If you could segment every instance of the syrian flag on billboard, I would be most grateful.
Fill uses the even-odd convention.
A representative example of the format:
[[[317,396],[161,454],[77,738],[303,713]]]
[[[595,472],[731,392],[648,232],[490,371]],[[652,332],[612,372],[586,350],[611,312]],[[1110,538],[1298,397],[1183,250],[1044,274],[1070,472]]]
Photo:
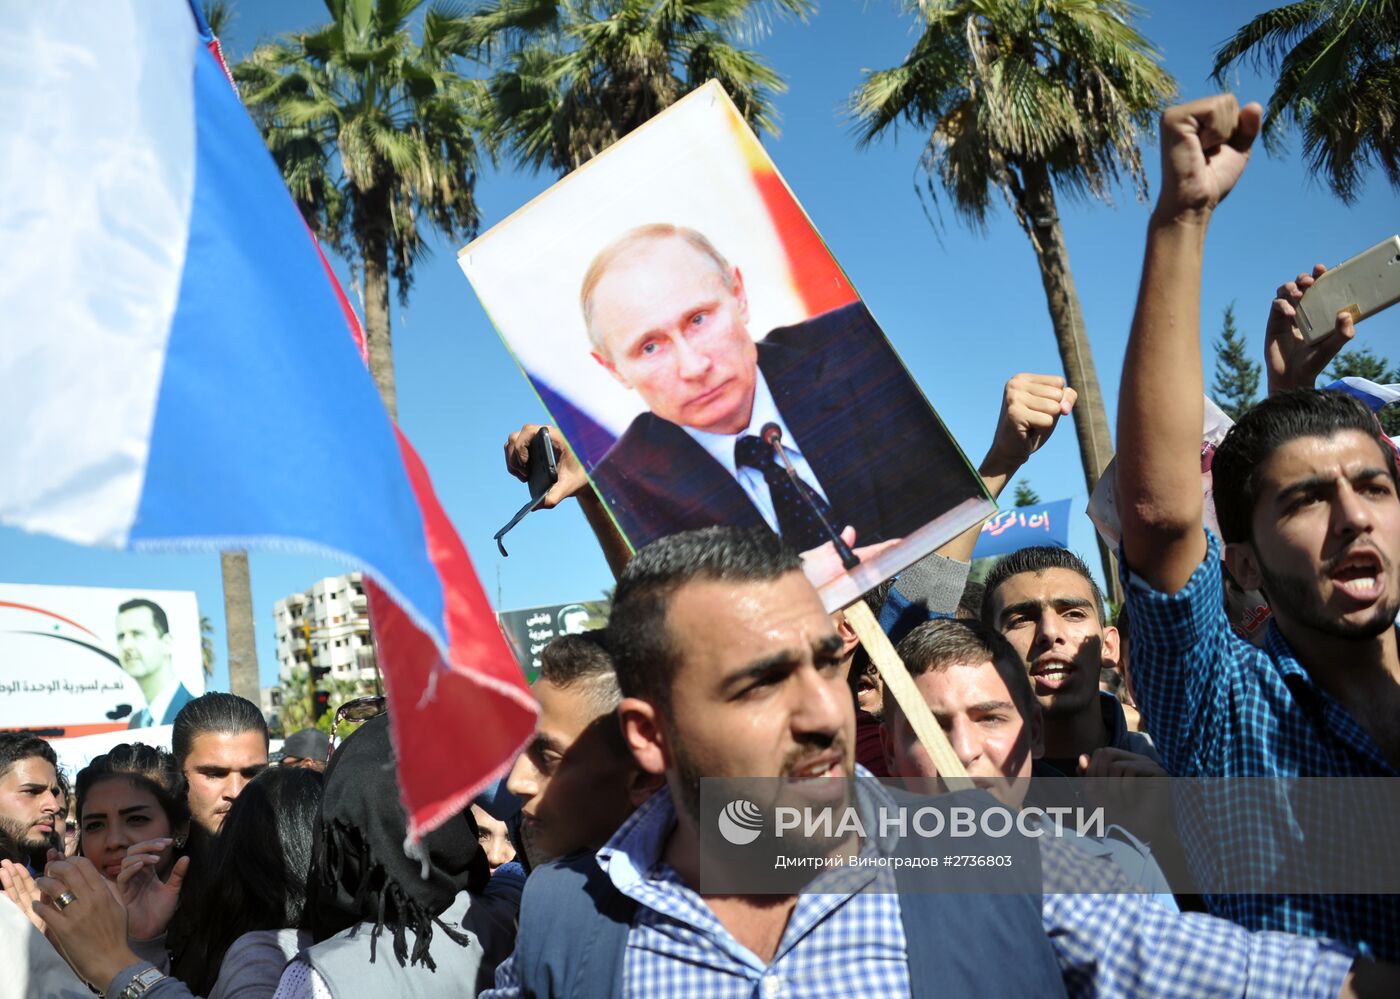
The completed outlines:
[[[475,793],[502,773],[532,731],[536,709],[460,540],[435,497],[424,465],[387,414],[363,361],[360,327],[232,86],[204,18],[184,0],[110,0],[90,3],[9,4],[0,13],[0,108],[6,152],[0,180],[0,310],[6,329],[1,357],[0,522],[78,543],[148,551],[273,547],[325,554],[365,571],[372,619],[385,679],[411,835],[420,836],[465,807]],[[318,442],[313,449],[287,447],[291,436]]]

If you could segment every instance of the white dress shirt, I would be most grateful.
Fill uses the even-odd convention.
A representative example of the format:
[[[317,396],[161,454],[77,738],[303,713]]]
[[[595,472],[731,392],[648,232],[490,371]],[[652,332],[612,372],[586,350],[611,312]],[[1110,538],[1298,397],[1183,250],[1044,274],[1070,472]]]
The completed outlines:
[[[177,677],[173,682],[167,685],[150,705],[148,709],[153,725],[160,725],[175,695],[180,688],[180,682]]]
[[[688,427],[682,428],[719,463],[735,479],[773,531],[778,534],[779,526],[767,482],[758,469],[737,467],[735,451],[737,441],[746,435],[761,436],[760,429],[770,421],[781,428],[783,449],[801,479],[829,503],[829,499],[810,465],[801,453],[794,438],[779,412],[763,374],[760,369],[757,373],[750,421],[747,427],[735,434],[719,434]],[[834,527],[839,530],[845,525],[835,522]]]

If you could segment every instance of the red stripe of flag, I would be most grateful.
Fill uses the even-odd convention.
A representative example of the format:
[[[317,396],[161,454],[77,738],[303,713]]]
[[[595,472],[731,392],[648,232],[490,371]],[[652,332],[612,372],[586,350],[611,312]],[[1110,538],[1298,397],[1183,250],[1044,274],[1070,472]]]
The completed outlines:
[[[464,546],[433,491],[425,466],[396,423],[395,436],[421,513],[428,553],[440,580],[444,597],[444,621],[416,622],[372,577],[365,581],[377,657],[381,665],[410,837],[416,840],[467,807],[472,797],[505,773],[534,730],[537,708],[524,683],[522,672],[499,627]],[[319,257],[362,359],[368,362],[363,327],[309,226],[306,232]],[[211,36],[208,45],[233,84],[217,40]],[[444,630],[447,660],[427,628]]]
[[[524,685],[521,670],[498,625],[465,548],[433,492],[425,467],[405,436],[396,428],[400,450],[422,513],[429,554],[443,583],[448,659],[445,663],[430,636],[410,621],[404,610],[377,586],[367,584],[372,624],[384,674],[401,787],[409,817],[409,834],[416,840],[465,808],[472,797],[503,774],[534,731],[536,704]]]

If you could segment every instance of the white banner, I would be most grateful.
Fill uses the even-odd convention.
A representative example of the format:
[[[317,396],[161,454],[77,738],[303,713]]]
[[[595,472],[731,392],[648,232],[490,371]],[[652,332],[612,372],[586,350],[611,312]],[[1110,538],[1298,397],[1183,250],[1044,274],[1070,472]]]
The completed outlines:
[[[194,592],[0,584],[0,728],[63,729],[66,736],[171,724],[180,707],[204,691],[198,608]]]

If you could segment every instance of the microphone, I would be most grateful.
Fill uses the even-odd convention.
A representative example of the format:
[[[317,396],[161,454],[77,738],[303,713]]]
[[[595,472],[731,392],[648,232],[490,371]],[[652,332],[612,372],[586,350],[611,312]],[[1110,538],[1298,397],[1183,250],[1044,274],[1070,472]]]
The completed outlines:
[[[797,488],[797,492],[807,504],[824,529],[841,559],[844,568],[850,570],[859,565],[860,560],[812,499],[810,488],[801,478],[792,464],[782,444],[782,429],[774,422],[769,421],[761,427],[759,434],[762,441],[773,449],[776,455]]]

